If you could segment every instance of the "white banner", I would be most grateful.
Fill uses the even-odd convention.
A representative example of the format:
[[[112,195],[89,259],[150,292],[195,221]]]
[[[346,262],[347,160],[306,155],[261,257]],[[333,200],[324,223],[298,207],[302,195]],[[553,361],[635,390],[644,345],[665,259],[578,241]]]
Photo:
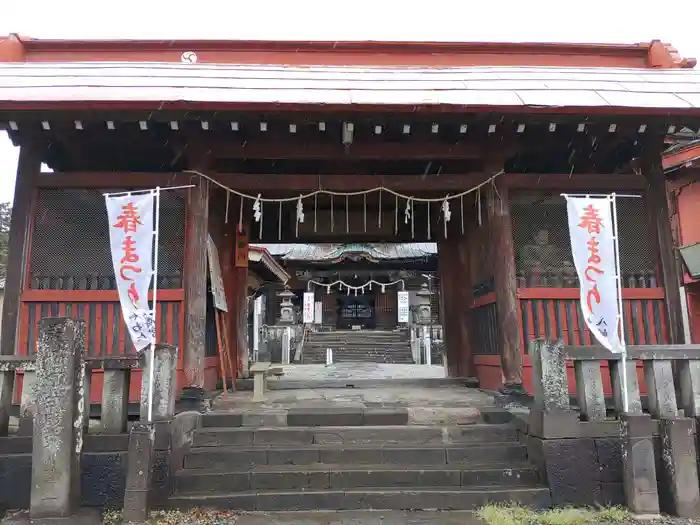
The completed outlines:
[[[398,323],[409,323],[409,292],[403,291],[398,291],[397,294],[397,300],[398,306],[397,310],[398,316]]]
[[[312,292],[305,292],[303,298],[303,324],[310,324],[314,322],[314,304],[315,294]]]
[[[154,272],[153,263],[154,230],[153,219],[155,191],[133,195],[105,195],[109,224],[111,253],[123,316],[133,344],[139,352],[155,341],[155,315],[148,302],[148,293]]]
[[[580,284],[580,302],[586,324],[600,344],[614,352],[622,352],[618,331],[618,308],[615,243],[612,216],[612,198],[571,197],[566,195],[569,228],[573,258]]]

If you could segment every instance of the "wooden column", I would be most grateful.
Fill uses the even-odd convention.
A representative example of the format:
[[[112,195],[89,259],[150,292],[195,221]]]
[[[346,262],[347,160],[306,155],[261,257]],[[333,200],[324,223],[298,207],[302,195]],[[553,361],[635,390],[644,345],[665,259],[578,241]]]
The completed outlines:
[[[492,243],[491,252],[491,260],[493,265],[498,327],[498,339],[504,385],[505,390],[521,390],[523,381],[522,352],[519,329],[520,321],[518,314],[518,301],[512,227],[507,186],[503,185],[503,179],[498,178],[488,192],[488,224]]]
[[[19,315],[21,304],[20,297],[29,267],[28,252],[28,247],[29,232],[31,228],[31,216],[34,186],[42,168],[39,145],[29,144],[21,147],[19,157],[11,218],[11,227],[9,235],[7,269],[5,291],[3,303],[0,354],[5,355],[16,354],[17,336],[19,325]]]
[[[209,201],[209,183],[205,178],[194,177],[191,182],[196,186],[189,190],[186,220],[186,249],[184,265],[185,311],[184,370],[188,388],[204,390],[204,376],[207,276],[207,244]]]
[[[472,296],[472,287],[469,272],[469,252],[468,237],[460,232],[448,232],[448,238],[438,240],[438,262],[440,274],[441,309],[448,366],[448,376],[453,377],[476,377],[476,372],[474,366],[470,335]]]
[[[684,337],[680,291],[681,280],[678,264],[674,250],[665,178],[662,166],[662,160],[661,156],[663,141],[657,138],[649,140],[645,146],[643,170],[647,183],[646,198],[651,220],[651,228],[658,244],[658,257],[661,273],[660,277],[664,290],[665,298],[664,302],[667,316],[670,340],[671,344],[681,344],[685,342]]]
[[[459,358],[459,331],[454,329],[456,314],[455,289],[457,285],[454,269],[456,265],[456,259],[453,239],[446,239],[438,242],[438,271],[440,279],[440,295],[442,318],[444,332],[445,356],[447,363],[447,377],[459,377],[460,373]]]
[[[228,339],[228,352],[229,360],[226,364],[228,373],[234,372],[233,376],[237,377],[239,373],[237,355],[237,346],[233,330],[235,325],[234,320],[236,314],[234,261],[235,233],[236,223],[223,224],[222,240],[219,255],[227,302],[228,311],[225,316]]]
[[[230,321],[230,337],[232,341],[232,348],[235,344],[236,351],[235,354],[237,361],[237,369],[240,377],[248,377],[248,355],[247,332],[248,328],[247,289],[248,268],[244,267],[233,267],[233,290],[232,297],[234,304]]]

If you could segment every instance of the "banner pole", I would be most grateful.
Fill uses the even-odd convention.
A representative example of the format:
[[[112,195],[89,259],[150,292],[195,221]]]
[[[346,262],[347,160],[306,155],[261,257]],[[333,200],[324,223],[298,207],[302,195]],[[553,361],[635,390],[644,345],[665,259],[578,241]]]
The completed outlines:
[[[155,188],[155,225],[153,234],[154,238],[153,277],[153,292],[152,309],[154,328],[154,334],[149,357],[149,376],[148,401],[148,421],[150,424],[153,420],[153,403],[154,375],[156,340],[157,314],[157,289],[158,267],[159,239],[160,201],[160,186]]]
[[[617,210],[617,196],[615,192],[610,195],[613,215],[613,226],[616,272],[618,312],[618,322],[619,336],[621,359],[621,379],[623,412],[627,413],[629,409],[628,391],[627,362],[627,355],[624,324],[622,289],[622,281],[619,242],[619,234]]]

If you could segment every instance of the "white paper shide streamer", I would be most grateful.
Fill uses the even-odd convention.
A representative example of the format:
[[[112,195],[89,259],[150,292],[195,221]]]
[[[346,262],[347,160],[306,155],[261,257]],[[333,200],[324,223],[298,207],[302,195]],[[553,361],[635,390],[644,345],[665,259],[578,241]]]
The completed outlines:
[[[105,195],[109,224],[111,253],[122,312],[134,347],[140,352],[148,346],[155,343],[155,310],[149,306],[148,293],[154,272],[153,259],[154,226],[153,221],[156,190],[146,193],[131,195]]]

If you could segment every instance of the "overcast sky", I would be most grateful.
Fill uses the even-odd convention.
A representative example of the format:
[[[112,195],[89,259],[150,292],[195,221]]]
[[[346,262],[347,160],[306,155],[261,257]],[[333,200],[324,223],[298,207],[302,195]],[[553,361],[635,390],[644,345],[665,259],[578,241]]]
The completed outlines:
[[[23,2],[4,1],[0,13],[0,35],[14,33],[41,38],[272,39],[462,41],[569,42],[637,43],[658,39],[673,44],[684,57],[700,57],[700,1],[658,3],[651,0],[587,0],[583,2],[568,2],[564,0],[494,0],[483,2],[460,0],[354,0],[350,1],[306,0],[196,0],[122,0],[113,3],[82,0],[32,0]],[[12,200],[18,151],[0,131],[0,201]]]

